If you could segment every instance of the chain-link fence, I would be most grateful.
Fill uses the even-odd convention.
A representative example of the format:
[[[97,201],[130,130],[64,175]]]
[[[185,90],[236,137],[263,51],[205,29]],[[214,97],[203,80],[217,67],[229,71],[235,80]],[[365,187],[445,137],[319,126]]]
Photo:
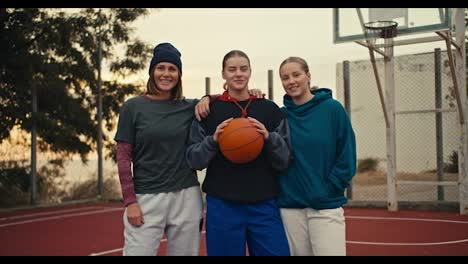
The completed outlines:
[[[412,202],[458,201],[458,188],[456,184],[458,177],[458,162],[457,153],[459,141],[459,126],[456,105],[447,54],[439,51],[440,56],[437,60],[436,52],[398,56],[394,58],[396,127],[396,159],[397,181],[406,181],[412,184],[397,185],[397,201]],[[349,64],[349,90],[350,114],[356,137],[358,161],[358,172],[353,180],[351,198],[355,201],[387,201],[386,130],[384,117],[370,60],[337,63],[337,97],[344,105],[344,63]],[[381,80],[384,80],[384,66],[383,59],[378,59],[377,64]],[[450,181],[446,187],[432,184],[424,184],[435,181]],[[437,108],[443,110],[433,111]]]

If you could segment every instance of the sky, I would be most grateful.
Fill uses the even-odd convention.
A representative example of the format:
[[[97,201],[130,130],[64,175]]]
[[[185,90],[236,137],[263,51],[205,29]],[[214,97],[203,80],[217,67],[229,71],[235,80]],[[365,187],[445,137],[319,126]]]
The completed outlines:
[[[312,78],[311,85],[330,88],[334,91],[336,80],[336,64],[346,60],[360,60],[369,59],[369,54],[367,49],[355,43],[347,43],[333,44],[332,8],[191,8],[161,8],[138,20],[134,24],[136,36],[154,47],[157,43],[170,42],[182,52],[184,95],[188,98],[199,98],[205,94],[205,77],[211,77],[211,93],[221,93],[223,82],[221,75],[221,65],[223,56],[231,50],[238,49],[247,53],[251,60],[252,74],[249,87],[260,89],[266,93],[268,92],[268,70],[273,70],[274,101],[282,107],[282,97],[284,93],[280,81],[278,71],[280,63],[289,56],[298,56],[303,58],[308,62]],[[395,55],[432,51],[436,47],[444,48],[443,42],[421,44],[395,48]],[[147,75],[145,69],[138,78],[146,81]]]

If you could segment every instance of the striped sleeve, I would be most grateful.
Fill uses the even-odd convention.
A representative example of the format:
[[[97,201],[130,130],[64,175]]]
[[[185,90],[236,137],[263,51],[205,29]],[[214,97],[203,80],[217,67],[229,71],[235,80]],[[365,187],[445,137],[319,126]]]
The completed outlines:
[[[132,145],[124,142],[119,141],[117,144],[117,159],[118,173],[121,186],[121,189],[125,206],[127,206],[133,203],[137,202],[134,186],[133,178],[131,169],[132,151]]]

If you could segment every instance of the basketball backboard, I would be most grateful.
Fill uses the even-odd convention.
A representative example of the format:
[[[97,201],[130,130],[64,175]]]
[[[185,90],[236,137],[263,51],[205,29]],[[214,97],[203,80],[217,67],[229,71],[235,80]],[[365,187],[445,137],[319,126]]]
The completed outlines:
[[[351,42],[365,39],[363,24],[369,22],[375,21],[390,20],[398,23],[398,36],[447,30],[451,28],[451,8],[333,8],[333,15],[334,37],[334,43],[338,43]]]

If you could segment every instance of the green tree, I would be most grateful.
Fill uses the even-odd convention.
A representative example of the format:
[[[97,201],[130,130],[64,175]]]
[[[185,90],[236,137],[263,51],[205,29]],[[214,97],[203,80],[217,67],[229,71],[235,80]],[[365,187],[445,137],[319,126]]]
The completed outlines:
[[[0,8],[0,143],[9,136],[13,127],[18,126],[21,130],[29,132],[31,128],[31,86],[35,84],[37,91],[37,105],[38,109],[37,120],[38,146],[41,151],[49,151],[66,156],[77,154],[86,162],[86,154],[96,149],[97,133],[97,96],[98,35],[102,41],[102,58],[109,64],[111,73],[124,77],[144,69],[151,51],[150,46],[132,36],[134,30],[131,26],[135,20],[148,14],[149,10],[140,8],[124,9],[83,9],[78,12],[65,12],[60,9],[26,8]],[[116,80],[109,81],[103,80],[102,84],[103,104],[103,122],[108,131],[114,129],[118,112],[126,96],[136,92],[142,88]],[[118,47],[125,49],[125,57],[120,59],[116,56]],[[104,145],[111,150],[113,144],[109,138],[104,137]]]

